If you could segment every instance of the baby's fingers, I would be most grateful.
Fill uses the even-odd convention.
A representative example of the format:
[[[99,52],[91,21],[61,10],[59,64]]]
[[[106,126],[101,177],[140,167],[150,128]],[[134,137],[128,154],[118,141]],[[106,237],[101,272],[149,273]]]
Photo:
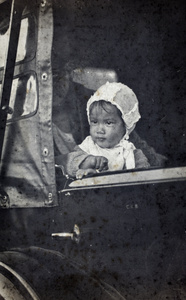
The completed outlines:
[[[89,175],[95,174],[96,172],[96,170],[94,169],[89,168],[87,169],[79,169],[76,173],[76,179],[81,179],[86,176]]]
[[[103,157],[100,157],[100,164],[98,170],[99,168],[99,171],[107,170],[108,168],[108,162],[107,158]]]

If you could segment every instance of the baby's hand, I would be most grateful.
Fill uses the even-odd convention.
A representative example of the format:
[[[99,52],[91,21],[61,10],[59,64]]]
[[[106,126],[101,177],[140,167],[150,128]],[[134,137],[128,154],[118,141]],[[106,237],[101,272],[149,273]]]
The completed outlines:
[[[108,168],[108,162],[107,158],[106,158],[102,156],[97,156],[89,155],[81,164],[79,167],[81,169],[92,169],[96,170],[100,172],[104,170],[107,170]]]
[[[89,168],[87,169],[79,169],[76,173],[76,179],[82,179],[84,176],[96,174],[96,172],[97,174],[96,169],[93,169]]]

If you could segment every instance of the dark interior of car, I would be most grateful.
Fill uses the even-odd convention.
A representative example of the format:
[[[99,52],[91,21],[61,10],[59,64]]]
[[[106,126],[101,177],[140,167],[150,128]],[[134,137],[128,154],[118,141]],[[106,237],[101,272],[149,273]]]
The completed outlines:
[[[184,47],[186,37],[185,33],[184,12],[185,4],[183,0],[175,1],[126,1],[119,0],[115,1],[62,1],[54,0],[54,31],[52,60],[53,64],[54,94],[53,120],[59,124],[63,130],[72,132],[76,143],[80,143],[88,134],[89,129],[86,114],[86,103],[94,90],[78,82],[73,82],[72,73],[75,69],[82,71],[86,68],[100,70],[112,70],[117,75],[117,80],[129,86],[136,94],[139,101],[139,109],[142,116],[136,127],[137,134],[159,153],[167,157],[167,166],[180,166],[184,164],[186,143],[185,130],[185,119],[184,114],[186,105],[185,90],[185,54]]]

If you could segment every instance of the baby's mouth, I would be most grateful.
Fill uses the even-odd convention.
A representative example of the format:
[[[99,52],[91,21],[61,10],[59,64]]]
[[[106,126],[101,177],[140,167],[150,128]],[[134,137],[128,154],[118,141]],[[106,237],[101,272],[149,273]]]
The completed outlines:
[[[103,142],[107,139],[103,137],[102,137],[98,137],[95,139],[99,142]]]

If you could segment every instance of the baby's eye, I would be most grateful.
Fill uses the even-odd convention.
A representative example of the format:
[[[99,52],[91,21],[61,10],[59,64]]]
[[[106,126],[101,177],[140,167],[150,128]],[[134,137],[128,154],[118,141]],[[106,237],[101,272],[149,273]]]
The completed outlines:
[[[97,125],[97,120],[90,120],[91,124],[95,125],[96,123]]]
[[[106,121],[106,124],[109,125],[113,125],[115,123],[112,121],[108,121],[110,120]]]

